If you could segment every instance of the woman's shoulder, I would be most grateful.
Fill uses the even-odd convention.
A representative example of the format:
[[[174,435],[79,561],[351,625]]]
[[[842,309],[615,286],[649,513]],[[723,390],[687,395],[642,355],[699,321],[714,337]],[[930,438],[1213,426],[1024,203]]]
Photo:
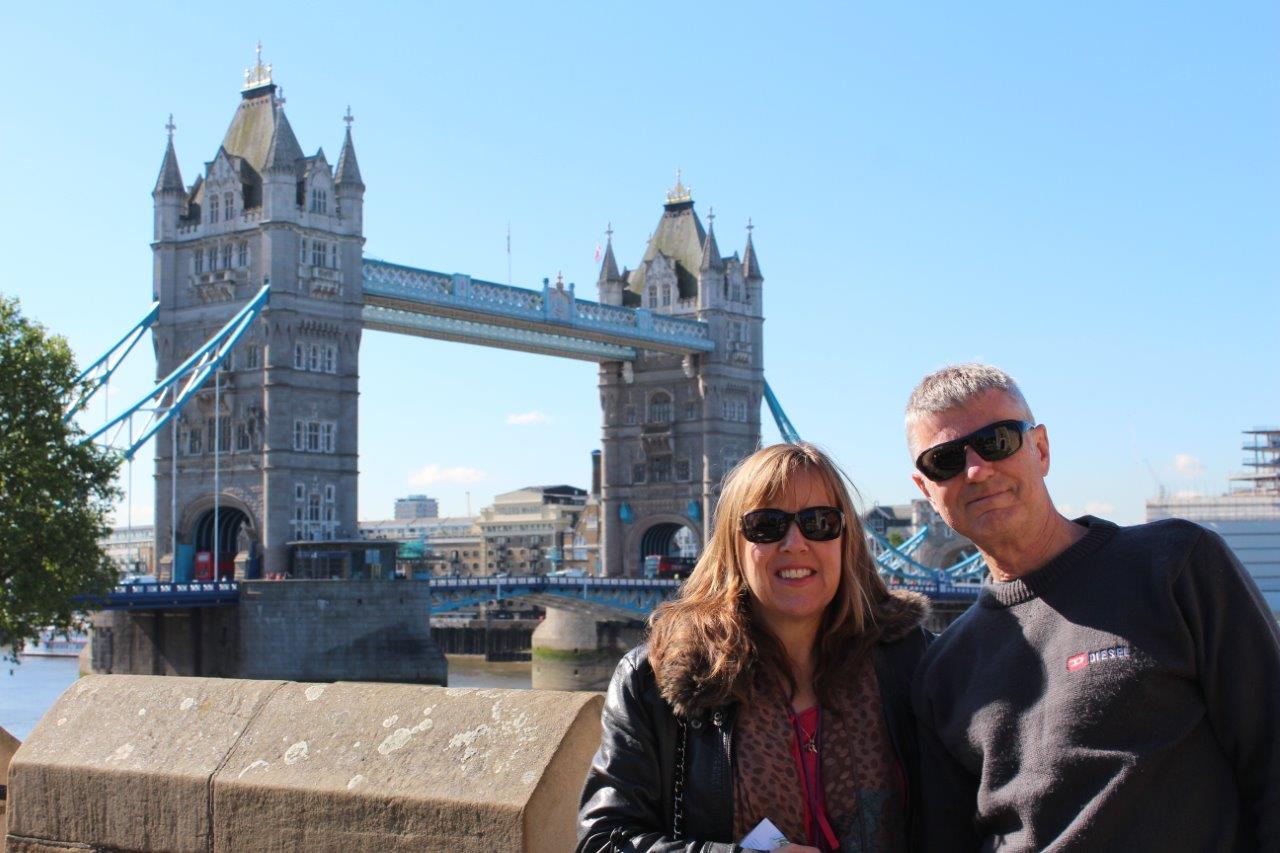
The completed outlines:
[[[893,644],[904,640],[913,643],[933,636],[922,626],[931,613],[931,602],[925,595],[914,591],[902,589],[890,589],[888,597],[882,600],[878,608],[877,619],[880,625],[880,644]]]
[[[909,679],[936,636],[923,625],[931,612],[931,606],[928,598],[919,593],[907,590],[892,589],[889,598],[882,607],[881,632],[877,652],[881,664],[903,673]]]

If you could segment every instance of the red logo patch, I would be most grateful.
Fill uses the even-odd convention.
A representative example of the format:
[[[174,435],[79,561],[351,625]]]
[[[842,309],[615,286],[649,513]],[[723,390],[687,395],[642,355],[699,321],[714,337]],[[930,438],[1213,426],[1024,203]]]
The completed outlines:
[[[1089,655],[1083,652],[1072,656],[1067,659],[1067,671],[1073,672],[1089,665]]]

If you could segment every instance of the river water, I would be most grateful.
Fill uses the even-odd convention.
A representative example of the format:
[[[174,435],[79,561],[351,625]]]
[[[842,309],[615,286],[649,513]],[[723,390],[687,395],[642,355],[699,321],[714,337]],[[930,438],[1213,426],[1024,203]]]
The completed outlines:
[[[79,676],[79,660],[73,657],[22,657],[17,665],[8,660],[0,662],[0,726],[20,740],[25,740],[38,721],[55,701]],[[531,663],[507,662],[486,663],[480,656],[449,656],[449,686],[454,687],[491,687],[527,690],[531,685]]]

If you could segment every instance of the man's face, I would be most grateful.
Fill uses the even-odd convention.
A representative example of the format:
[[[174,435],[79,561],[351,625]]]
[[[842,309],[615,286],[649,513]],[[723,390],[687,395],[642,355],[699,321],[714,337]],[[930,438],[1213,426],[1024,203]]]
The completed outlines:
[[[986,551],[1003,547],[1028,547],[1041,535],[1054,511],[1043,479],[1049,469],[1049,448],[1046,429],[1039,427],[1024,433],[1022,447],[1010,457],[994,462],[983,460],[971,447],[965,447],[966,463],[961,473],[941,482],[932,482],[917,470],[912,478],[946,523]],[[995,422],[1008,419],[1023,420],[1028,416],[1024,408],[1000,390],[987,390],[960,406],[916,420],[908,434],[913,461],[922,451],[973,432]]]

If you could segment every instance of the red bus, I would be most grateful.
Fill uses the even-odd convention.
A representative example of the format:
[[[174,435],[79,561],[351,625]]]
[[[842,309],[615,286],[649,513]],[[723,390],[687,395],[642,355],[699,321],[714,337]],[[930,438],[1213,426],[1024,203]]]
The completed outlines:
[[[678,557],[658,555],[648,555],[644,561],[644,574],[645,578],[670,579],[680,580],[689,576],[697,562],[697,558],[691,557]]]

